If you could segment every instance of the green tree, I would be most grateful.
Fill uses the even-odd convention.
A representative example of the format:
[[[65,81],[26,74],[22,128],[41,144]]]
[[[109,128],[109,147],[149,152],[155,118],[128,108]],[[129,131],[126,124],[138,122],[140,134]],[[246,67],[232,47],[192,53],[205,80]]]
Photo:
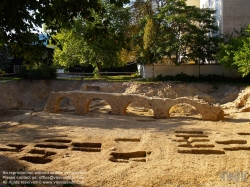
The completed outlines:
[[[151,64],[155,62],[156,61],[155,57],[156,57],[154,52],[154,48],[155,42],[154,42],[157,36],[157,32],[154,19],[153,19],[149,17],[147,20],[146,24],[144,28],[143,41],[143,53],[141,55],[145,63]]]
[[[54,64],[60,66],[67,67],[67,68],[75,66],[80,64],[80,61],[79,54],[83,54],[84,48],[85,50],[85,42],[81,39],[82,38],[78,39],[79,35],[74,34],[72,30],[68,30],[64,29],[54,37],[57,41],[58,39],[58,47],[55,48],[54,53],[54,57],[53,55],[54,60]]]
[[[159,33],[159,25],[160,25],[155,18],[155,17],[159,12],[161,7],[165,5],[165,1],[161,0],[149,0],[145,1],[141,0],[137,0],[133,2],[132,1],[130,8],[131,13],[132,17],[130,27],[130,31],[132,38],[131,48],[136,52],[132,53],[135,54],[137,59],[137,62],[142,63],[149,63],[151,64],[156,62],[161,59],[161,55],[157,50],[157,46],[156,42],[160,36],[158,35]]]
[[[163,37],[159,42],[160,50],[177,65],[187,62],[187,60],[193,60],[197,63],[209,61],[214,59],[217,43],[217,37],[214,37],[218,29],[214,24],[216,19],[212,15],[216,12],[208,9],[201,9],[194,6],[187,6],[184,0],[180,0],[176,1],[172,0],[169,0],[167,4],[162,8],[157,18],[158,18],[161,24],[160,32]]]
[[[233,62],[235,62],[234,60],[235,52],[238,51],[243,44],[243,40],[244,36],[240,36],[236,37],[233,37],[229,39],[226,41],[220,43],[219,46],[219,51],[217,55],[217,57],[220,63],[228,69],[236,69],[238,68],[236,64]]]
[[[0,0],[0,46],[7,45],[12,48],[12,52],[27,59],[37,57],[34,47],[40,48],[40,44],[44,41],[40,41],[38,35],[40,32],[40,28],[42,24],[46,24],[48,30],[49,29],[51,34],[54,34],[59,31],[63,28],[69,27],[77,16],[81,16],[85,20],[93,21],[92,12],[96,12],[98,14],[102,14],[103,10],[101,6],[101,0],[38,0],[21,0]],[[128,0],[109,0],[108,3],[113,4],[117,6],[122,7],[124,3],[128,3]]]
[[[127,38],[127,27],[129,23],[129,12],[127,8],[123,8],[108,4],[106,1],[103,1],[102,7],[103,11],[103,14],[97,14],[96,12],[92,12],[91,16],[96,20],[94,21],[87,21],[78,16],[71,28],[64,31],[56,35],[54,38],[58,40],[62,47],[55,50],[54,58],[56,63],[63,66],[67,66],[67,67],[82,63],[87,65],[90,64],[98,68],[99,71],[101,71],[101,67],[112,67],[121,65],[121,58],[120,58],[122,49],[128,45],[129,41]]]
[[[220,63],[228,69],[234,69],[238,70],[239,74],[243,76],[243,77],[249,74],[250,73],[250,69],[249,65],[250,65],[249,61],[250,61],[249,51],[250,45],[249,46],[250,36],[250,25],[247,27],[242,27],[240,31],[235,30],[231,33],[226,33],[224,37],[224,41],[219,44],[219,51],[217,55],[217,57]]]
[[[234,51],[234,55],[233,59],[234,61],[233,66],[237,66],[238,67],[238,71],[243,77],[249,74],[250,74],[250,24],[245,31],[246,35],[246,36],[242,38],[238,38],[239,43],[241,43],[241,44],[238,49],[239,50]]]
[[[208,9],[201,9],[194,6],[187,6],[185,0],[170,0],[166,1],[156,0],[148,1],[136,0],[132,6],[132,10],[136,10],[134,14],[134,23],[139,23],[139,28],[134,35],[134,44],[138,47],[134,47],[137,51],[137,57],[139,62],[150,63],[154,63],[160,60],[165,56],[172,60],[176,65],[187,62],[189,60],[193,60],[197,63],[207,63],[214,60],[219,38],[214,36],[219,29],[214,25],[215,21],[213,15],[215,11]],[[144,5],[144,8],[137,6],[139,5]],[[145,48],[145,45],[151,47]]]
[[[210,9],[201,9],[194,7],[189,7],[189,10],[192,17],[191,19],[194,24],[191,28],[189,38],[187,42],[189,42],[188,49],[189,53],[187,54],[188,58],[195,61],[195,63],[200,64],[204,64],[214,62],[216,61],[216,55],[218,51],[219,47],[219,42],[221,41],[221,37],[218,33],[218,28],[215,24],[215,16],[211,16],[216,12]]]

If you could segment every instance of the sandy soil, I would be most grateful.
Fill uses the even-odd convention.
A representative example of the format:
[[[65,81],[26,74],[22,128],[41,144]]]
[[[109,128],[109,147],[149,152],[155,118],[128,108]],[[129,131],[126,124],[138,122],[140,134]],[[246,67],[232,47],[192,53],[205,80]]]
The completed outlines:
[[[113,115],[109,113],[109,108],[105,105],[100,105],[84,116],[76,116],[69,105],[68,109],[56,114],[46,113],[37,109],[27,110],[27,106],[20,105],[16,110],[6,110],[0,117],[0,186],[10,178],[13,184],[23,181],[32,182],[38,186],[64,186],[56,183],[66,183],[70,180],[74,181],[76,186],[132,186],[156,186],[182,187],[205,186],[240,186],[245,187],[250,186],[250,112],[239,112],[231,107],[233,102],[221,102],[226,114],[224,120],[215,122],[199,120],[200,116],[190,107],[176,106],[172,110],[171,118],[165,119],[153,119],[150,112],[147,108],[130,106],[126,115]],[[197,96],[197,92],[193,96],[198,97],[202,95],[212,100],[221,101],[226,98],[216,96],[207,88],[211,93],[205,92]],[[241,89],[237,89],[238,94],[232,101],[239,95]],[[122,88],[125,93],[130,90]],[[43,104],[38,104],[41,109]],[[28,103],[36,103],[32,100]],[[39,103],[45,103],[42,99]],[[11,172],[19,172],[17,175]],[[189,92],[185,93],[190,97]],[[177,93],[182,93],[172,89]],[[156,90],[151,88],[152,92]]]

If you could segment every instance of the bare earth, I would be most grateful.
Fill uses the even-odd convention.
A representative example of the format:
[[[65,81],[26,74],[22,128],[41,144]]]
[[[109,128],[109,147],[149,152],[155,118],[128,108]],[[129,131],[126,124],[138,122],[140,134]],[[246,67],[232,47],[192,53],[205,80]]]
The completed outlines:
[[[219,103],[225,111],[225,120],[213,122],[200,120],[200,116],[195,109],[188,105],[174,106],[171,110],[171,118],[165,119],[152,119],[152,112],[148,106],[142,106],[136,103],[127,107],[127,115],[112,115],[108,105],[97,100],[93,104],[92,111],[83,116],[75,116],[71,103],[65,100],[61,105],[62,112],[54,114],[42,112],[50,91],[71,90],[82,89],[87,83],[59,81],[55,83],[39,81],[35,82],[4,83],[0,85],[0,112],[0,186],[7,182],[7,178],[15,177],[17,178],[9,180],[16,184],[23,182],[32,182],[38,186],[61,186],[69,180],[75,181],[75,186],[113,186],[136,187],[140,186],[193,187],[213,186],[224,187],[238,186],[246,187],[250,185],[250,112],[241,112],[235,105],[244,91],[250,89],[226,85],[218,85],[163,83],[149,85],[128,83],[111,84],[94,82],[90,85],[99,85],[101,91],[143,94],[149,96],[167,97],[171,98],[182,97],[197,97],[212,103]],[[244,107],[249,106],[250,98],[245,96]],[[10,172],[24,172],[16,175]],[[27,177],[23,180],[20,176]]]

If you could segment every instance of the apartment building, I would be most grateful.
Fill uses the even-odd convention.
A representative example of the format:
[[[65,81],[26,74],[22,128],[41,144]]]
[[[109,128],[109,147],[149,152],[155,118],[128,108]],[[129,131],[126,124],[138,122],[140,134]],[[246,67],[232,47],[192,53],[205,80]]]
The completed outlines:
[[[246,25],[246,26],[250,24],[250,0],[200,0],[200,8],[211,8],[217,11],[215,17],[216,15],[217,24],[219,28],[220,32],[220,34],[231,33],[234,29],[239,30],[244,26]]]

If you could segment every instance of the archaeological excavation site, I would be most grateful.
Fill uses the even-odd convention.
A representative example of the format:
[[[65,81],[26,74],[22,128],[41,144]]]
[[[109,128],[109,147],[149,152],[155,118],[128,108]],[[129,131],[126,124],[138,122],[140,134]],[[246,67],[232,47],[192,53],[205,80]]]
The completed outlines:
[[[163,187],[204,187],[208,186],[229,187],[245,187],[250,186],[250,87],[223,84],[164,82],[150,83],[128,82],[72,81],[55,80],[41,81],[21,81],[0,82],[0,186],[47,186],[64,187],[68,186],[91,187],[100,186],[109,187],[113,186],[122,187]]]

